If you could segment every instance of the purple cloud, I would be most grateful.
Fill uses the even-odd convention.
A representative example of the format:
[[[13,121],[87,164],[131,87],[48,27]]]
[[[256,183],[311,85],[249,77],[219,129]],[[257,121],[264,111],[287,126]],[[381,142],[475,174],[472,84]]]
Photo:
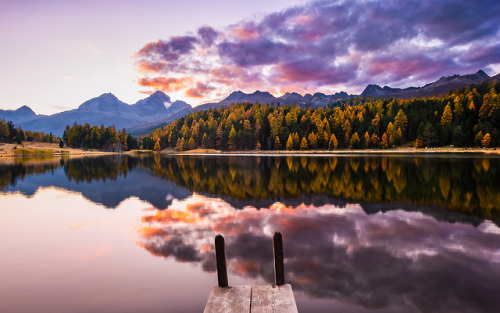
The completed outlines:
[[[424,0],[420,1],[408,1],[403,5],[397,1],[347,1],[343,2],[317,1],[235,24],[219,30],[206,26],[199,28],[195,35],[174,37],[146,44],[136,55],[138,68],[150,79],[149,75],[167,78],[190,77],[193,85],[184,90],[195,89],[208,80],[214,89],[206,89],[203,93],[185,92],[190,96],[210,98],[215,93],[228,92],[238,89],[249,91],[257,89],[278,92],[293,90],[304,92],[333,92],[345,87],[350,92],[359,92],[367,82],[400,86],[404,84],[418,86],[444,75],[463,74],[500,64],[500,2],[488,0],[475,2],[459,0],[439,1]],[[219,73],[231,73],[225,77]]]
[[[202,43],[208,46],[212,45],[215,40],[218,36],[219,35],[212,27],[208,26],[205,26],[198,29],[198,35],[200,36]]]

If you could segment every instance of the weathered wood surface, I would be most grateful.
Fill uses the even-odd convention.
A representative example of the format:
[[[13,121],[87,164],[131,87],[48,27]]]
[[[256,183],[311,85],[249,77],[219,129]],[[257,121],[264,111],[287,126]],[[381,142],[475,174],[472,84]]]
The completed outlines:
[[[291,285],[285,284],[286,285],[274,286],[252,286],[251,313],[298,313]]]
[[[242,313],[246,313],[250,312],[249,310],[251,298],[251,286],[240,286],[236,287],[213,287],[208,300],[207,304],[205,308],[204,313],[222,313],[227,312]]]
[[[220,287],[214,287],[210,294],[204,313],[237,313],[241,312],[250,313],[298,313],[291,285],[286,284],[279,286],[244,286],[228,287],[224,288]]]

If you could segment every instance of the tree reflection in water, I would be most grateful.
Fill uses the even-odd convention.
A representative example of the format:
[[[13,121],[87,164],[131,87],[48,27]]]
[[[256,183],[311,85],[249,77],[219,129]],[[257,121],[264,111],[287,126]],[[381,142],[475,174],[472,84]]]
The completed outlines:
[[[303,293],[309,298],[331,299],[372,309],[397,308],[397,311],[442,312],[495,312],[498,307],[496,286],[500,285],[500,228],[487,221],[476,227],[467,224],[441,222],[420,213],[397,211],[368,215],[357,205],[350,205],[344,208],[328,205],[319,207],[300,205],[294,208],[276,202],[268,209],[258,210],[249,206],[242,210],[236,210],[223,200],[195,195],[183,201],[175,201],[167,211],[156,210],[142,218],[141,239],[139,244],[154,255],[174,258],[181,262],[199,263],[204,271],[215,271],[213,240],[215,234],[222,233],[226,240],[226,251],[230,273],[261,283],[272,283],[273,279],[271,238],[274,231],[282,231],[285,244],[286,279],[294,286],[294,291]]]
[[[496,220],[500,219],[500,158],[491,157],[421,156],[388,156],[297,157],[213,156],[161,156],[157,154],[153,156],[130,157],[126,156],[112,156],[96,158],[64,159],[48,162],[0,166],[0,187],[4,190],[16,185],[18,181],[34,175],[49,174],[62,167],[68,180],[78,184],[85,183],[115,181],[120,177],[126,179],[130,172],[139,169],[194,192],[223,198],[239,208],[249,205],[267,207],[276,201],[296,205],[303,202],[318,204],[318,198],[324,203],[340,202],[344,203],[355,202],[366,205],[381,204],[382,211],[393,203],[401,203],[407,207],[411,204],[425,207],[436,206],[471,216]],[[139,197],[147,201],[150,196],[144,194]],[[142,182],[127,182],[136,185]]]
[[[369,203],[383,203],[398,202],[440,206],[451,210],[485,218],[500,218],[500,158],[482,158],[399,156],[295,157],[245,157],[241,156],[227,157],[178,156],[171,157],[156,158],[153,164],[145,165],[154,172],[196,192],[239,200],[258,201],[264,199],[284,201],[306,195],[320,195],[343,201]]]

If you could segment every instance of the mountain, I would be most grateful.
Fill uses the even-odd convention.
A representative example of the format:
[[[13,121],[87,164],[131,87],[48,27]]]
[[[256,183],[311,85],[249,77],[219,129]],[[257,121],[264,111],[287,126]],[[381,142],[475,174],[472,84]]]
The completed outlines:
[[[150,116],[152,120],[156,120],[165,117],[165,115],[171,115],[183,110],[190,109],[191,107],[190,105],[182,101],[178,101],[172,102],[169,96],[165,95],[162,91],[157,91],[147,98],[139,101],[132,106],[132,111],[136,114],[140,116]]]
[[[127,104],[121,101],[111,93],[107,93],[82,103],[77,109],[67,111],[47,116],[39,116],[30,120],[18,120],[16,125],[20,125],[24,130],[32,130],[55,134],[59,136],[63,134],[65,127],[74,123],[96,125],[101,125],[108,126],[115,125],[117,129],[127,129],[133,126],[167,118],[168,117],[177,113],[190,110],[191,106],[185,102],[179,101],[172,102],[168,96],[161,92],[157,91],[148,97],[132,105]]]
[[[0,118],[6,119],[4,120],[7,121],[13,121],[16,126],[19,122],[23,122],[31,120],[37,118],[37,114],[30,108],[25,105],[15,110],[1,110],[0,108]]]
[[[303,108],[309,107],[313,107],[315,108],[325,106],[335,101],[345,99],[353,96],[349,95],[345,92],[342,92],[331,95],[326,95],[322,93],[316,93],[313,95],[307,94],[303,96],[295,92],[288,92],[278,98],[267,92],[263,92],[258,90],[253,93],[247,94],[241,91],[236,91],[232,93],[226,98],[219,102],[203,104],[194,108],[193,110],[200,111],[212,108],[218,108],[225,105],[229,105],[233,103],[254,103],[269,104],[274,103],[278,105],[298,105]]]
[[[109,112],[115,112],[127,109],[128,105],[117,98],[117,97],[110,93],[107,93],[87,101],[80,105],[77,110],[81,113],[88,112],[98,112],[102,113]]]
[[[277,102],[277,98],[268,92],[262,92],[258,90],[251,94],[247,94],[241,91],[232,92],[229,96],[222,100],[218,102],[210,103],[206,103],[198,106],[193,109],[196,111],[201,111],[206,110],[210,108],[219,108],[225,105],[227,106],[234,103],[259,103],[263,104]]]
[[[443,77],[436,81],[425,85],[421,87],[411,87],[403,89],[399,88],[392,88],[387,86],[381,87],[379,85],[371,84],[367,86],[360,96],[367,97],[390,97],[403,98],[422,97],[435,95],[439,95],[474,84],[478,84],[500,79],[500,73],[493,77],[486,74],[483,70],[479,70],[477,73],[464,75],[455,75]]]

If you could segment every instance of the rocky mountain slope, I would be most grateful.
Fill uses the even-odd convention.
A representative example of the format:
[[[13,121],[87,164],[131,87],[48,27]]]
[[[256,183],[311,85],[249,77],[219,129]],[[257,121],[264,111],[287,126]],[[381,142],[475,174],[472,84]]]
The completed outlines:
[[[465,75],[457,75],[442,77],[438,80],[420,87],[411,87],[402,89],[398,88],[392,88],[388,86],[381,87],[378,85],[371,84],[367,86],[360,96],[369,97],[387,97],[406,98],[421,97],[444,94],[451,91],[465,87],[472,84],[478,84],[500,79],[500,74],[491,77],[481,70],[477,72],[478,73]]]

